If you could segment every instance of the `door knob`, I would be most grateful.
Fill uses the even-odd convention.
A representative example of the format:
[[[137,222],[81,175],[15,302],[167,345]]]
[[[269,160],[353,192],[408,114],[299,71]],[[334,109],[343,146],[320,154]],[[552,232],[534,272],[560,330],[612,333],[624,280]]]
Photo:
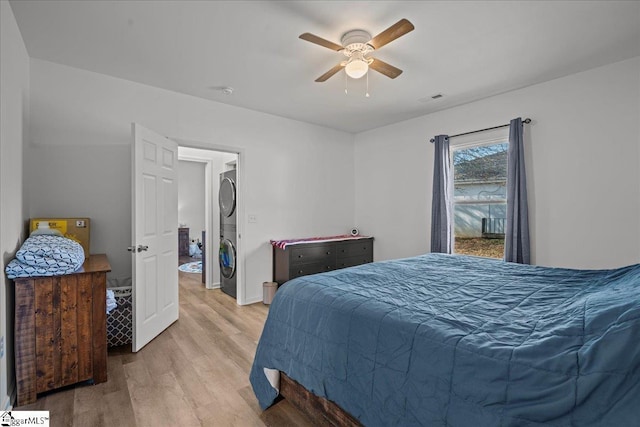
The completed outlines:
[[[137,251],[139,252],[146,251],[148,250],[148,246],[138,245]]]

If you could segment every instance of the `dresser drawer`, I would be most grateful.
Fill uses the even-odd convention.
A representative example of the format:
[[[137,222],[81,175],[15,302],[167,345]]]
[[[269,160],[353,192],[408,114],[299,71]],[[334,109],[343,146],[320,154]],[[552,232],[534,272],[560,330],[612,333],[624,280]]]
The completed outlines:
[[[364,255],[372,258],[373,254],[373,243],[372,239],[363,239],[353,242],[341,242],[337,244],[336,249],[338,257],[349,257],[361,255]]]
[[[291,264],[295,265],[313,263],[323,263],[330,262],[333,264],[335,261],[335,245],[327,244],[320,244],[316,245],[309,245],[297,247],[291,249],[290,260]]]
[[[289,271],[289,280],[298,277],[313,274],[330,271],[335,269],[335,264],[332,260],[332,262],[320,262],[302,265],[292,266]]]
[[[373,258],[372,255],[360,255],[358,256],[343,258],[338,259],[336,263],[336,268],[338,269],[350,267],[359,265],[373,262]]]

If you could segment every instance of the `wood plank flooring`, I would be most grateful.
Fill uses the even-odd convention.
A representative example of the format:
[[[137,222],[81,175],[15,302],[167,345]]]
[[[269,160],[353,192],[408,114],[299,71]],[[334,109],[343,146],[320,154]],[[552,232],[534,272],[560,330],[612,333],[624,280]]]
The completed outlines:
[[[261,303],[238,307],[234,299],[217,290],[205,290],[199,274],[179,272],[180,284],[180,319],[137,353],[131,353],[129,346],[110,350],[108,360],[108,382],[96,385],[84,384],[41,395],[35,403],[14,410],[50,410],[51,427],[68,426],[94,427],[105,426],[140,427],[185,426],[310,426],[315,424],[284,400],[263,412],[259,408],[248,378],[256,347],[269,308]]]

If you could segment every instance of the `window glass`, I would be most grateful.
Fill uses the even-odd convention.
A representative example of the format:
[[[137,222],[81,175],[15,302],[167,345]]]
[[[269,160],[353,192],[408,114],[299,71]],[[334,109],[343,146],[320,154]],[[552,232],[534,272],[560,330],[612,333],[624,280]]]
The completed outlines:
[[[504,241],[506,221],[506,191],[507,169],[507,152],[508,146],[506,142],[452,148],[452,157],[454,177],[454,253],[503,259],[504,253]]]

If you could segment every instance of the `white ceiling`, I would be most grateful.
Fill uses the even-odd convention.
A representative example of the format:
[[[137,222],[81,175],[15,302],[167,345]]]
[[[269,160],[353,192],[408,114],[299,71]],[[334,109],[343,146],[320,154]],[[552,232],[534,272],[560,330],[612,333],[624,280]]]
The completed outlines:
[[[472,1],[468,2],[372,1],[40,1],[15,0],[10,2],[30,56],[234,105],[351,132],[359,132],[610,63],[640,55],[640,1]],[[340,53],[298,39],[300,33],[309,32],[339,44],[343,32],[361,28],[375,35],[404,17],[415,25],[414,31],[374,52],[375,56],[405,71],[395,81],[372,71],[369,80],[370,98],[364,98],[364,79],[349,81],[349,95],[344,94],[345,78],[343,71],[321,84],[313,81],[344,58]],[[224,95],[218,88],[228,86],[235,88],[232,95]],[[440,100],[431,100],[431,95],[444,94]]]

